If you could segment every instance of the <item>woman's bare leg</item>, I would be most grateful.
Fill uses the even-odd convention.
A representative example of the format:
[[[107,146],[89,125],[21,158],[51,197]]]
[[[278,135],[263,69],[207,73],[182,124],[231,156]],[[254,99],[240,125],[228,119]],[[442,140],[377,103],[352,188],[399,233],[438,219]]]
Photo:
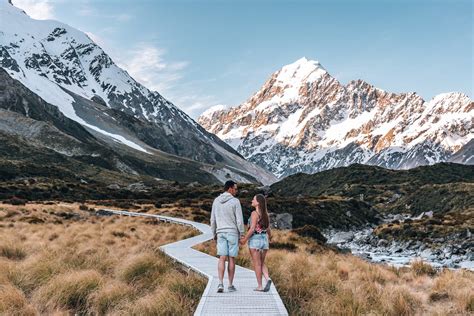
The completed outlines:
[[[261,256],[258,250],[256,249],[250,249],[250,251],[254,268],[257,280],[258,287],[257,288],[258,290],[262,290],[262,273],[261,260]]]
[[[261,253],[261,263],[262,271],[263,275],[267,281],[270,279],[268,269],[265,263],[266,253],[267,255],[267,250],[263,250]]]

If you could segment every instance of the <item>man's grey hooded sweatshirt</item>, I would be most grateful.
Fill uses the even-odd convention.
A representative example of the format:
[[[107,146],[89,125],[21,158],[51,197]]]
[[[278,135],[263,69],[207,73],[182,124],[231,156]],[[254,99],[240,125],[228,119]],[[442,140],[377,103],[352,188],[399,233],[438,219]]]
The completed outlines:
[[[244,227],[242,211],[240,201],[228,192],[224,192],[215,199],[212,206],[211,219],[211,229],[213,234],[215,235],[219,233],[234,233],[241,236],[244,234]]]

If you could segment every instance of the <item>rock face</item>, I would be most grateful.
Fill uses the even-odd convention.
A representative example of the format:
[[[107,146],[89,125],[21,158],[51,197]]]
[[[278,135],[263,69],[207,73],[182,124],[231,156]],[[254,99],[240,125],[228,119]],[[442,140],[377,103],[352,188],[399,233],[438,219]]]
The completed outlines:
[[[217,135],[248,159],[266,168],[281,177],[300,172],[313,173],[332,168],[356,163],[371,164],[393,169],[404,169],[454,159],[457,163],[473,164],[472,148],[474,112],[474,103],[466,95],[459,93],[448,93],[438,95],[428,102],[415,93],[390,93],[377,88],[361,80],[355,80],[343,85],[333,77],[317,62],[303,58],[273,73],[260,90],[239,106],[228,109],[220,107],[206,111],[197,121],[207,130]]]
[[[134,150],[151,155],[159,151],[202,163],[201,170],[214,176],[217,182],[231,177],[241,182],[260,182],[266,184],[274,182],[275,178],[272,174],[253,164],[246,161],[233,149],[214,135],[207,132],[187,115],[157,92],[148,89],[136,81],[124,70],[117,66],[111,58],[95,43],[86,34],[60,22],[49,20],[34,20],[5,0],[0,0],[0,65],[10,77],[17,80],[46,103],[56,107],[58,112],[67,118],[78,123],[96,137],[109,144],[126,146]],[[31,114],[37,115],[39,111],[32,107],[33,103],[27,104],[15,104],[15,111],[20,112],[27,117]]]

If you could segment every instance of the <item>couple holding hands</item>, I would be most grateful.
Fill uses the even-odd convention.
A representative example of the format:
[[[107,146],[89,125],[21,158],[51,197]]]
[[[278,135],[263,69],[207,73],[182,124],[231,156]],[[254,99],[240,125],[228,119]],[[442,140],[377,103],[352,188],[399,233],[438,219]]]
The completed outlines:
[[[238,255],[239,245],[243,245],[248,244],[251,257],[257,280],[257,287],[254,291],[269,292],[272,283],[265,262],[266,254],[269,248],[269,240],[271,236],[266,200],[265,196],[261,194],[255,195],[252,201],[252,207],[254,207],[248,222],[248,229],[246,233],[245,232],[241,205],[239,200],[235,197],[238,191],[237,183],[233,181],[227,181],[224,186],[224,192],[215,199],[212,206],[211,219],[211,228],[214,238],[217,242],[217,254],[219,257],[218,268],[219,284],[217,290],[218,293],[224,293],[224,287],[223,282],[225,267],[225,261],[228,260],[228,281],[229,279],[228,291],[233,292],[237,290],[233,284],[235,272],[235,259]],[[266,278],[266,283],[264,287],[262,285],[262,275]]]

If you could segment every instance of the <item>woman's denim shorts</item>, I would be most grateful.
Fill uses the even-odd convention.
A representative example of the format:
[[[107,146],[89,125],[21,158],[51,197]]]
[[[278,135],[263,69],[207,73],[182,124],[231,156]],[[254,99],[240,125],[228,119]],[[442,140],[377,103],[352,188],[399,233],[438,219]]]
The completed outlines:
[[[254,234],[249,238],[248,243],[249,248],[254,249],[264,250],[268,250],[269,248],[269,242],[268,237],[266,233],[262,234]]]

